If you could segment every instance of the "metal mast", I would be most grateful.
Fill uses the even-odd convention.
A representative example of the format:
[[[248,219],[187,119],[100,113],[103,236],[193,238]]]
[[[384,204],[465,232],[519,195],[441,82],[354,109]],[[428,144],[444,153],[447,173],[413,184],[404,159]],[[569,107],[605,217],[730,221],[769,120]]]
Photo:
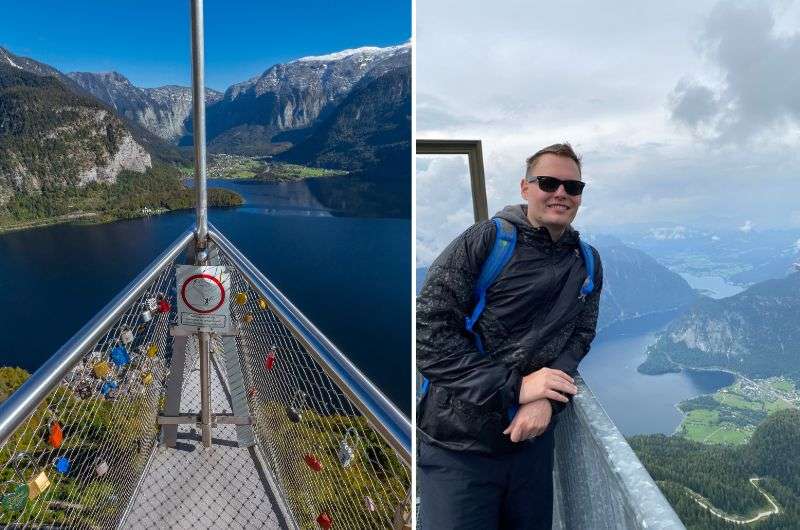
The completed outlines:
[[[203,0],[190,0],[191,8],[192,74],[193,109],[193,131],[195,174],[196,208],[196,242],[195,265],[206,265],[208,255],[206,250],[208,233],[206,172],[206,143],[204,77],[204,35]],[[200,424],[203,446],[211,447],[211,416],[209,366],[209,354],[210,338],[208,332],[199,332],[197,336],[200,365],[200,375],[201,405]]]

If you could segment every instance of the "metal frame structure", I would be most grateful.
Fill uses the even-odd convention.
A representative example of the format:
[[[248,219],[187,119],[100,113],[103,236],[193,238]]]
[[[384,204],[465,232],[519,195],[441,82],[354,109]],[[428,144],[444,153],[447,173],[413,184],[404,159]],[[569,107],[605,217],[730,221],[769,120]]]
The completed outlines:
[[[488,206],[485,185],[485,176],[482,151],[482,145],[480,140],[452,140],[418,139],[416,143],[416,155],[467,155],[469,166],[474,215],[475,223],[488,219]]]

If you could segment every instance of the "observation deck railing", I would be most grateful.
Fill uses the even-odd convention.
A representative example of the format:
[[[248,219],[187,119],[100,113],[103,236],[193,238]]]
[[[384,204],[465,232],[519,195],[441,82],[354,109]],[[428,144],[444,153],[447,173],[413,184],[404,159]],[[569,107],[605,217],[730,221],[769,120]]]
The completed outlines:
[[[163,454],[179,464],[194,454],[176,439],[189,439],[194,429],[178,432],[178,423],[200,423],[198,410],[180,410],[192,401],[185,397],[195,374],[185,355],[197,350],[197,337],[176,334],[175,263],[192,263],[195,235],[192,229],[184,233],[6,400],[0,406],[0,525],[11,528],[121,528],[141,526],[131,515],[146,496],[149,481],[161,489],[147,501],[159,505],[185,501],[181,474],[149,480],[169,467],[158,467]],[[218,230],[209,227],[209,263],[224,265],[231,278],[231,313],[238,326],[236,334],[211,337],[212,360],[219,376],[215,380],[230,409],[214,416],[214,429],[236,427],[234,438],[193,452],[219,456],[204,459],[203,464],[221,466],[241,456],[242,447],[248,447],[258,472],[275,503],[267,509],[281,514],[273,522],[275,528],[337,528],[363,529],[408,527],[411,450],[411,424],[355,366],[252,264]],[[242,494],[233,482],[221,485],[220,499],[185,509],[214,515],[185,526],[225,526],[224,496]],[[262,507],[242,502],[235,509],[257,511]],[[226,452],[241,451],[228,459]],[[170,422],[179,417],[190,421]]]

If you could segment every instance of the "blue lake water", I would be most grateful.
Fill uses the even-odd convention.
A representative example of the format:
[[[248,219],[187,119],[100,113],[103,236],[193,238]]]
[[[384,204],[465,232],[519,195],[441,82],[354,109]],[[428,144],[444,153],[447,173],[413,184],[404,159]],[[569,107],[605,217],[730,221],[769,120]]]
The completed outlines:
[[[304,183],[279,184],[223,182],[223,186],[239,192],[248,203],[241,208],[211,209],[208,218],[399,407],[410,415],[411,288],[411,227],[409,219],[384,219],[335,216],[311,200]],[[194,222],[193,212],[187,211],[101,225],[60,225],[0,235],[0,254],[3,258],[0,279],[0,303],[5,308],[0,324],[0,365],[16,365],[34,371],[185,229]]]
[[[639,373],[636,369],[644,361],[647,347],[655,341],[657,332],[664,329],[674,315],[669,314],[640,319],[603,330],[596,337],[587,356],[580,365],[580,372],[606,411],[624,435],[659,433],[672,434],[683,418],[675,406],[679,402],[699,395],[711,393],[734,382],[735,376],[727,372],[715,371],[686,370],[682,372],[652,376]]]

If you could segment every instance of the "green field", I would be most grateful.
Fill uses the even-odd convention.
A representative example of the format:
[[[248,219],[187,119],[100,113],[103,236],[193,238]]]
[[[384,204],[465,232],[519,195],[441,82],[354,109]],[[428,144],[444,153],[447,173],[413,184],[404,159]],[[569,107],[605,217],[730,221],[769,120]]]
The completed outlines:
[[[764,380],[746,381],[740,378],[733,384],[707,396],[702,396],[682,402],[679,406],[686,416],[676,431],[678,435],[694,441],[711,444],[741,445],[749,441],[757,425],[772,413],[789,408],[797,408],[794,384],[783,378],[773,378]]]

